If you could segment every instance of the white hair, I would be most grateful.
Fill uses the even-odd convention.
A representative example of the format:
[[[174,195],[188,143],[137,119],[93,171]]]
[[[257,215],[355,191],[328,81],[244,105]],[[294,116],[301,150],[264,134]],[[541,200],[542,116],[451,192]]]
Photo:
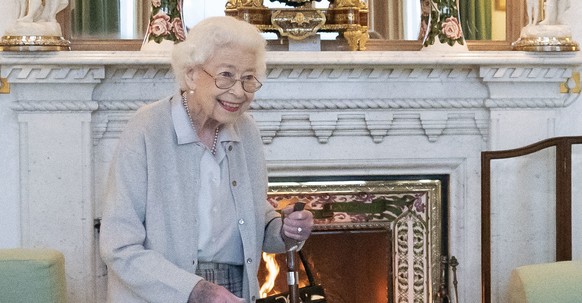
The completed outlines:
[[[255,26],[233,17],[225,16],[218,16],[204,19],[191,28],[185,41],[179,43],[174,45],[172,56],[172,68],[177,82],[181,89],[185,90],[187,87],[185,80],[186,74],[190,68],[204,64],[215,53],[217,49],[225,47],[233,47],[240,48],[244,50],[254,52],[256,56],[256,68],[257,78],[263,78],[266,71],[265,54],[266,41]]]

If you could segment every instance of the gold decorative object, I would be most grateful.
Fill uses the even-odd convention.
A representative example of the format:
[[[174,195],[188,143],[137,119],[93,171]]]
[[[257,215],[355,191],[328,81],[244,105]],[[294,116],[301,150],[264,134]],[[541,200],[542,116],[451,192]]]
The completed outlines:
[[[570,36],[559,37],[547,36],[522,36],[517,41],[512,43],[513,50],[523,51],[546,52],[566,52],[579,51],[579,44],[573,40]]]
[[[292,10],[278,10],[271,13],[271,20],[272,26],[276,29],[281,36],[286,36],[295,40],[301,40],[313,35],[326,23],[326,17],[322,12],[317,10],[307,10],[303,9],[301,10],[296,9]]]
[[[5,78],[1,78],[0,76],[0,94],[9,94],[10,92],[10,85],[7,79]]]
[[[0,51],[66,51],[70,50],[70,42],[59,36],[3,36],[0,42]]]
[[[560,92],[563,93],[567,93],[580,94],[582,91],[581,79],[580,75],[580,71],[576,71],[572,73],[572,77],[570,78],[560,85]]]
[[[519,51],[550,52],[566,52],[579,51],[579,46],[577,42],[573,41],[570,27],[566,24],[561,24],[557,17],[558,15],[558,5],[557,0],[546,0],[542,8],[539,1],[527,1],[528,24],[521,30],[520,38],[516,41],[512,43],[512,49]],[[542,12],[543,20],[539,21],[540,11]]]
[[[323,9],[311,7],[311,0],[290,0],[280,1],[291,7],[287,8],[270,8],[263,5],[263,0],[228,0],[225,7],[225,14],[244,20],[256,26],[263,32],[273,32],[281,36],[296,40],[301,40],[315,35],[319,32],[338,32],[346,39],[350,50],[365,50],[368,37],[368,8],[365,2],[361,0],[341,0],[331,1],[328,8]]]
[[[57,13],[64,9],[69,4],[69,0],[22,0],[18,2],[18,14],[14,23],[6,28],[4,35],[0,40],[0,51],[57,51],[70,50],[70,42],[62,37],[61,27],[56,18]]]

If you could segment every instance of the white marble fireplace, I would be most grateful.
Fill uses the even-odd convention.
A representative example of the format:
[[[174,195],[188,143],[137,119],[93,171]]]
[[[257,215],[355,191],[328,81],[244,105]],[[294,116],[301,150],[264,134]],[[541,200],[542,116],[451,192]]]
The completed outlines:
[[[474,52],[452,53],[414,52],[268,52],[268,77],[251,110],[260,127],[271,177],[311,176],[428,175],[449,175],[449,253],[459,259],[459,302],[479,302],[481,297],[480,151],[513,148],[550,137],[582,134],[582,124],[577,114],[582,107],[578,93],[560,93],[560,87],[582,64],[582,56],[578,54],[533,54],[517,52]],[[125,52],[62,52],[58,53],[0,53],[0,76],[10,84],[9,94],[0,94],[0,208],[0,247],[23,246],[49,246],[65,253],[70,302],[104,302],[104,268],[96,254],[97,236],[93,221],[100,216],[103,186],[109,161],[118,137],[129,117],[142,105],[173,93],[175,86],[167,55],[160,53]],[[576,241],[575,257],[582,258],[582,243]],[[574,227],[574,238],[582,238],[582,228]]]

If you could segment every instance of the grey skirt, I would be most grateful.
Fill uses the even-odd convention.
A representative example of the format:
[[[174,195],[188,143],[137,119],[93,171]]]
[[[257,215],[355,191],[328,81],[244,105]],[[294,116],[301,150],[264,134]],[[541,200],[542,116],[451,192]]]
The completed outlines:
[[[234,265],[217,263],[199,262],[197,267],[196,274],[202,277],[209,282],[222,286],[238,297],[242,298],[243,274],[244,269],[242,265]]]

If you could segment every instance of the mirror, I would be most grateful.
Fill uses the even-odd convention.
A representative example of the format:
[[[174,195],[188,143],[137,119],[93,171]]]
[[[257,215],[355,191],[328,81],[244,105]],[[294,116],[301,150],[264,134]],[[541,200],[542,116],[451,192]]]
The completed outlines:
[[[74,0],[70,2],[67,12],[69,19],[71,22],[70,38],[75,39],[139,39],[144,37],[149,17],[149,5],[150,1],[131,1],[109,0],[98,1],[82,0]]]
[[[73,0],[67,9],[62,12],[60,17],[65,38],[72,41],[73,49],[84,49],[76,46],[99,47],[98,41],[108,40],[117,41],[115,49],[123,49],[125,45],[134,45],[130,48],[139,49],[148,23],[151,0],[139,1],[104,0],[100,1],[82,0]],[[420,25],[421,5],[424,0],[367,0],[369,11],[370,50],[378,50],[392,43],[404,45],[414,45],[417,50]],[[485,43],[502,44],[508,47],[513,37],[509,37],[508,21],[512,16],[507,15],[506,11],[511,11],[511,4],[505,1],[515,1],[521,3],[525,0],[473,0],[475,1],[460,1],[461,20],[466,41],[477,41],[476,45]],[[183,4],[185,25],[189,28],[207,16],[224,15],[225,1],[207,0],[184,0]],[[274,0],[263,0],[264,5],[274,8],[286,6]],[[329,7],[329,0],[314,2],[315,7],[324,8]],[[332,40],[336,37],[322,33],[322,40]],[[277,37],[266,37],[269,39]]]

